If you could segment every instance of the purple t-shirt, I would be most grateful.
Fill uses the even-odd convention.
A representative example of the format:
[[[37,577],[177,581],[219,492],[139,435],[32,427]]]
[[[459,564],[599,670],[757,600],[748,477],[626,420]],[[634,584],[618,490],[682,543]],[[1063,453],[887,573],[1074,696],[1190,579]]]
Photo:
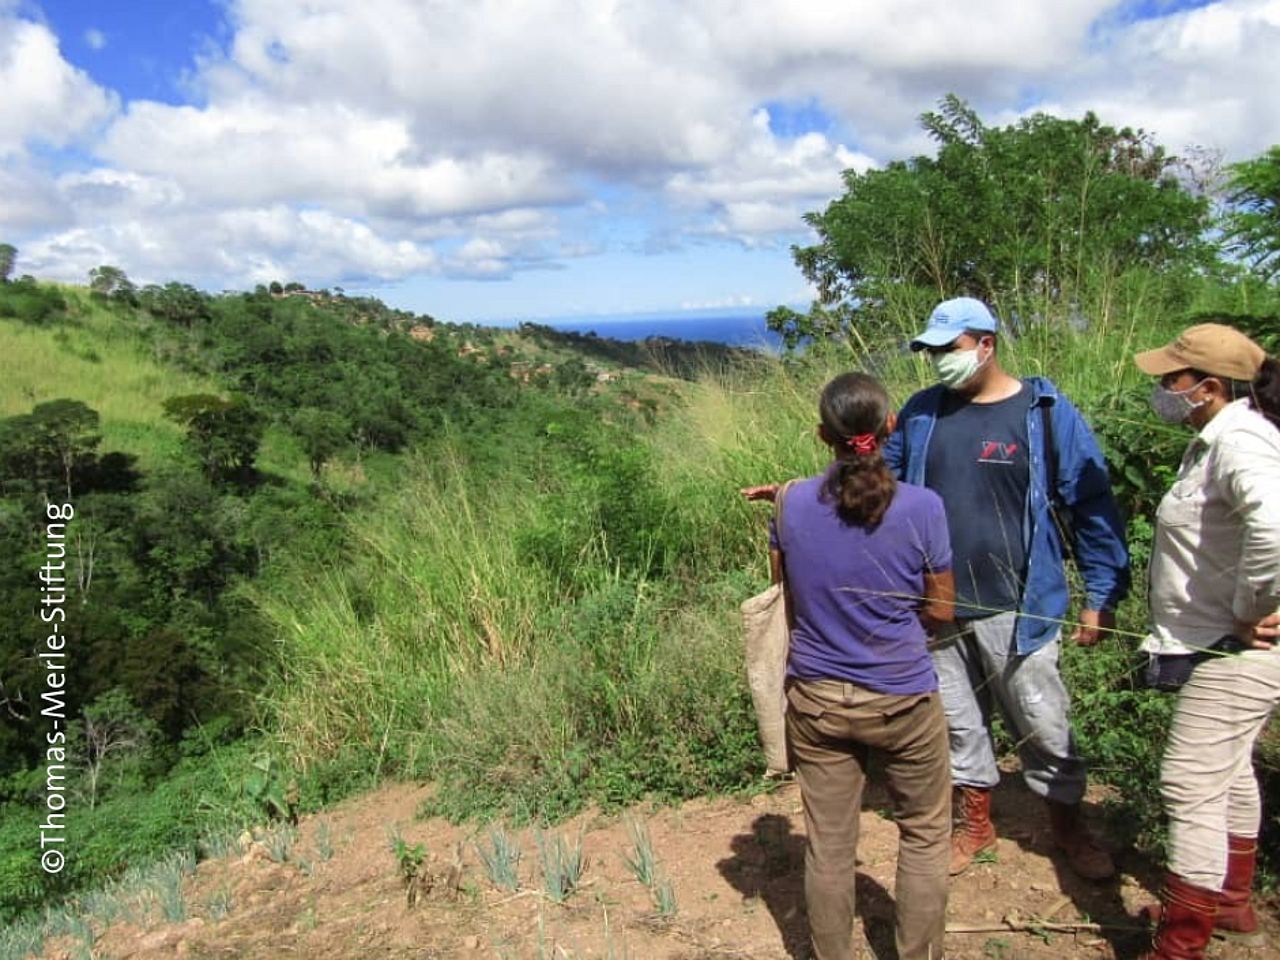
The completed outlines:
[[[834,500],[822,495],[826,474],[792,483],[783,504],[781,542],[772,527],[770,544],[782,550],[795,620],[791,636],[788,674],[802,679],[844,679],[876,692],[907,695],[935,691],[939,687],[917,612],[923,604],[924,574],[949,571],[952,561],[946,518],[940,497],[931,490],[900,482],[881,523],[872,531],[840,520]]]

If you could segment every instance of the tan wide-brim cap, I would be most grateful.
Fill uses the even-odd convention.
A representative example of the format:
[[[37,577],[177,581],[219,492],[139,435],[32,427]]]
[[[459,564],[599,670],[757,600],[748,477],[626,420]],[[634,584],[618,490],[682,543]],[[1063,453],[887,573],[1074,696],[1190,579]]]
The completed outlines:
[[[1139,369],[1148,375],[1159,376],[1188,368],[1219,377],[1248,382],[1255,379],[1266,356],[1265,351],[1247,336],[1232,327],[1214,323],[1205,323],[1188,328],[1171,343],[1156,349],[1135,354],[1134,360]]]

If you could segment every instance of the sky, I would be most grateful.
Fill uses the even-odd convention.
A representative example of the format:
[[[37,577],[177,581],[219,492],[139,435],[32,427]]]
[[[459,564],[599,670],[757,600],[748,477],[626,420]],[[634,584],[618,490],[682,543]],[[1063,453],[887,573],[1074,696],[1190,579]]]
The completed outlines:
[[[918,121],[948,92],[966,99],[989,125],[1010,123],[1037,110],[1075,118],[1092,109],[1107,123],[1145,128],[1175,153],[1207,150],[1230,162],[1255,156],[1280,139],[1280,0],[1177,1],[875,0],[201,0],[0,0],[0,241],[18,246],[17,274],[84,283],[91,267],[114,263],[138,283],[180,281],[215,292],[279,280],[378,296],[390,305],[457,322],[727,310],[758,312],[781,303],[803,306],[813,297],[789,250],[814,240],[802,218],[841,194],[843,175],[933,150]]]

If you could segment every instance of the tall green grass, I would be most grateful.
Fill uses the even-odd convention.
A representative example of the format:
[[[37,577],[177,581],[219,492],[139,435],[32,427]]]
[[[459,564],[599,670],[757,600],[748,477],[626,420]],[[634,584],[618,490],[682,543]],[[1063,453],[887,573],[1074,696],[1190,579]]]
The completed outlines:
[[[573,418],[549,414],[504,462],[474,458],[460,438],[427,452],[377,510],[353,521],[358,557],[349,568],[306,570],[287,587],[258,597],[277,629],[280,677],[264,697],[268,715],[297,760],[311,763],[348,745],[377,753],[383,771],[431,776],[439,785],[431,809],[457,817],[498,814],[556,819],[592,800],[606,805],[751,787],[761,769],[739,653],[737,603],[766,582],[766,507],[742,500],[739,487],[817,472],[828,456],[815,436],[817,393],[832,375],[851,368],[870,369],[885,381],[896,403],[934,381],[926,360],[904,349],[924,317],[905,310],[877,329],[794,358],[716,373],[679,389],[649,427],[602,417],[595,439],[562,441]],[[1100,281],[1087,304],[1019,304],[1019,334],[1001,339],[1001,361],[1015,374],[1049,376],[1072,398],[1131,476],[1123,491],[1159,498],[1159,458],[1173,459],[1187,437],[1156,423],[1141,398],[1150,385],[1132,365],[1132,353],[1165,342],[1205,305],[1231,296],[1204,283],[1139,274]],[[1063,668],[1072,690],[1077,731],[1097,777],[1117,786],[1135,839],[1159,841],[1156,771],[1171,701],[1135,688],[1132,651],[1145,629],[1143,550],[1138,548],[1134,595],[1121,610],[1118,632],[1090,651],[1063,645]],[[1135,537],[1150,536],[1142,517],[1134,516]]]
[[[425,732],[443,719],[456,699],[459,680],[483,666],[515,668],[529,660],[538,619],[557,603],[548,578],[517,558],[516,538],[527,504],[494,485],[477,483],[447,451],[437,463],[418,461],[407,466],[400,490],[360,521],[353,534],[360,560],[348,569],[301,570],[286,590],[258,594],[258,603],[279,630],[278,678],[265,695],[279,719],[285,742],[299,759],[331,756],[352,741],[385,751],[389,748],[414,768],[419,752],[430,744]]]
[[[742,783],[749,775],[751,748],[735,648],[720,642],[731,633],[731,593],[709,603],[703,595],[719,586],[648,575],[653,546],[626,557],[617,551],[607,518],[571,456],[540,457],[541,481],[515,470],[485,476],[448,445],[408,469],[402,488],[352,531],[359,558],[345,570],[302,572],[288,588],[258,596],[260,607],[278,628],[279,672],[264,701],[292,755],[302,763],[323,759],[352,744],[376,753],[390,771],[429,773],[442,779],[440,810],[456,815],[483,810],[552,819],[570,812],[591,796],[623,803],[649,792],[675,796]],[[557,516],[573,494],[580,517]],[[633,470],[622,456],[603,469]],[[727,751],[735,761],[726,767],[713,755]],[[665,759],[651,755],[658,743],[665,744]]]

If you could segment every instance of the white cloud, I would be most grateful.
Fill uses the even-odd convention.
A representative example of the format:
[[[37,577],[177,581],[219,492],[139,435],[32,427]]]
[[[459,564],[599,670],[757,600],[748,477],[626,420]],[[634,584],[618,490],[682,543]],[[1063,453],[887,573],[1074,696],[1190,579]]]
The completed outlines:
[[[100,261],[116,262],[140,278],[202,278],[213,287],[289,277],[323,285],[354,277],[399,279],[416,272],[496,280],[607,249],[670,249],[688,241],[764,246],[788,242],[804,230],[801,216],[840,194],[842,171],[933,149],[916,120],[949,90],[969,99],[988,123],[1007,122],[1037,106],[1073,116],[1094,108],[1106,122],[1146,126],[1175,151],[1192,142],[1220,146],[1235,160],[1279,140],[1280,0],[1231,0],[1129,23],[1130,7],[1111,0],[1068,0],[1048,6],[1009,0],[949,4],[936,0],[741,3],[736,0],[524,0],[362,0],[229,0],[226,48],[201,51],[187,106],[136,100],[121,110],[114,96],[64,60],[48,27],[18,15],[13,0],[0,0],[0,230],[23,231],[23,254],[56,275],[78,277]],[[95,162],[61,177],[39,170],[28,149],[36,144],[87,144]],[[783,137],[764,104],[811,104],[814,129]],[[90,30],[90,47],[107,36]]]
[[[771,133],[769,112],[761,108],[753,116],[749,139],[727,162],[707,170],[682,172],[672,176],[665,185],[669,196],[679,205],[713,211],[713,225],[705,230],[752,244],[783,234],[793,234],[803,229],[802,213],[823,205],[842,190],[841,172],[849,168],[865,171],[875,163],[870,157],[856,153],[818,133],[807,133],[788,142],[779,140]]]
[[[22,154],[29,143],[36,142],[54,146],[64,146],[108,119],[116,108],[116,98],[96,85],[81,71],[71,66],[60,54],[57,39],[45,25],[0,15],[0,108],[0,160]]]
[[[627,6],[583,0],[535,0],[517,5],[495,0],[422,4],[400,0],[372,0],[359,6],[334,0],[302,4],[269,0],[241,0],[233,8],[238,31],[228,62],[208,64],[207,79],[215,96],[235,96],[246,90],[262,91],[284,103],[336,102],[375,113],[391,110],[412,119],[415,140],[431,149],[467,152],[485,149],[519,153],[531,148],[575,165],[610,171],[654,164],[706,161],[723,149],[722,126],[740,96],[695,54],[712,47],[711,37],[685,34],[704,29],[665,4]]]
[[[166,217],[110,218],[90,226],[77,226],[23,245],[23,259],[38,275],[82,283],[90,268],[105,263],[124,265],[136,283],[161,282],[177,278],[217,288],[222,278],[230,277],[240,284],[296,279],[320,285],[347,280],[386,280],[439,269],[437,254],[412,242],[384,240],[362,223],[322,211],[299,211],[280,206],[253,209],[241,209],[209,215],[203,212]]]
[[[103,155],[120,166],[169,177],[180,183],[194,202],[231,206],[284,202],[322,203],[350,213],[400,219],[417,219],[502,210],[516,205],[562,203],[574,199],[576,191],[564,178],[555,176],[545,161],[534,154],[483,152],[468,156],[430,154],[415,142],[406,123],[397,117],[371,115],[340,105],[319,104],[297,105],[272,103],[256,95],[235,101],[201,108],[147,102],[131,106],[112,128],[100,148]]]
[[[88,171],[65,174],[54,183],[60,195],[70,204],[80,210],[99,216],[162,216],[168,211],[181,211],[185,197],[176,183],[160,178],[147,176],[131,171],[100,167]]]
[[[502,243],[490,239],[474,238],[463,245],[455,254],[446,261],[446,270],[453,276],[475,279],[502,279],[508,277],[511,272],[509,252]]]
[[[479,217],[469,222],[465,233],[469,237],[443,258],[444,275],[454,278],[485,279],[506,279],[519,270],[560,268],[564,261],[593,255],[601,251],[594,244],[562,240],[559,230],[549,227],[546,218],[540,217],[536,220],[500,215]]]
[[[91,49],[97,51],[104,49],[107,45],[108,41],[106,36],[101,30],[94,28],[88,28],[84,34],[84,40],[87,46]]]
[[[643,4],[600,3],[593,0],[532,0],[516,5],[497,0],[421,4],[400,0],[371,0],[359,6],[340,0],[237,0],[232,11],[238,29],[229,60],[208,64],[207,81],[215,96],[262,90],[281,102],[338,102],[378,111],[391,106],[414,118],[416,137],[451,149],[532,146],[563,161],[609,173],[716,164],[734,149],[755,105],[773,97],[818,95],[861,124],[869,117],[872,136],[901,135],[916,113],[958,82],[975,93],[1012,91],[1027,77],[1048,77],[1073,62],[1107,0],[1071,0],[1046,7],[1013,0],[948,5],[932,0],[887,4],[870,1],[813,3],[651,0]]]
[[[681,302],[680,309],[689,311],[743,308],[759,305],[754,295],[742,293],[701,300],[686,300]]]
[[[1231,160],[1246,159],[1280,140],[1280,102],[1273,96],[1280,82],[1280,0],[1232,0],[1119,28],[1064,77],[1064,94],[1046,102],[1045,108],[1077,115],[1091,108],[1105,121],[1145,128],[1176,152],[1192,144],[1222,149]]]
[[[48,176],[24,162],[11,162],[7,165],[0,164],[0,228],[18,232],[55,229],[74,222],[74,213]]]

